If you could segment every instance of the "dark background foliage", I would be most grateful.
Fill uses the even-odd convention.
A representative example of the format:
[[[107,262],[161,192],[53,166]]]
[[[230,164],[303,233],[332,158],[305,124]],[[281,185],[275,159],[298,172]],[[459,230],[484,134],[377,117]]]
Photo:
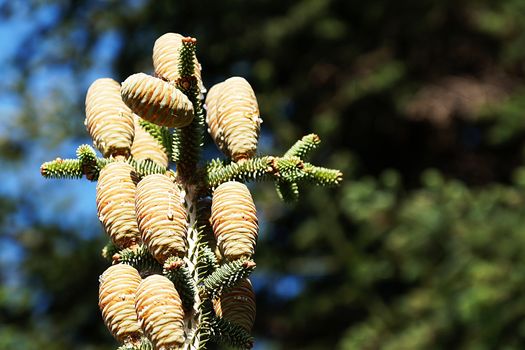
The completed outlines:
[[[0,72],[0,157],[2,164],[0,199],[0,349],[110,349],[116,346],[103,326],[97,307],[97,277],[107,265],[99,255],[105,239],[95,214],[93,183],[42,180],[38,174],[39,163],[57,157],[72,157],[76,145],[88,141],[83,123],[85,90],[94,79],[107,75],[121,81],[136,71],[152,72],[151,51],[155,38],[170,30],[199,38],[198,54],[206,87],[233,75],[245,76],[255,89],[264,121],[259,153],[281,153],[304,133],[317,132],[323,142],[313,162],[343,170],[346,179],[339,189],[304,188],[298,205],[281,204],[269,183],[252,186],[263,225],[256,257],[258,266],[253,278],[259,310],[254,331],[259,349],[521,349],[525,341],[525,172],[524,163],[525,95],[525,2],[518,0],[440,1],[256,0],[194,1],[138,0],[116,1],[54,1],[0,2],[0,31],[3,43]],[[219,155],[208,138],[208,156]]]

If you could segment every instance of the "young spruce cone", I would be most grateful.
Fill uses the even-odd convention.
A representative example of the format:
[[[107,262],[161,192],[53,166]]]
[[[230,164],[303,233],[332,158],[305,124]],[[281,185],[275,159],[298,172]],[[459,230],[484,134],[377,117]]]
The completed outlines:
[[[130,110],[122,100],[120,94],[120,84],[109,78],[101,78],[92,83],[87,93],[85,102],[86,108],[86,115],[85,124],[87,129],[93,140],[95,145],[105,157],[121,155],[125,156],[129,155],[131,145],[134,135],[134,129],[132,112]]]
[[[139,321],[144,332],[153,344],[155,349],[181,349],[185,339],[183,327],[184,327],[183,320],[184,314],[180,297],[172,282],[166,277],[159,275],[151,275],[141,282],[136,293],[135,305]]]
[[[135,115],[135,135],[131,149],[131,154],[133,158],[138,161],[142,160],[149,159],[166,168],[168,167],[168,157],[166,151],[162,145],[148,132],[140,125],[140,118]]]
[[[159,174],[145,176],[139,183],[136,192],[136,215],[143,242],[147,245],[149,252],[162,264],[169,256],[183,256],[186,252],[186,233],[187,225],[186,218],[187,214],[183,204],[184,199],[179,188],[168,176]]]
[[[223,83],[217,83],[211,87],[209,91],[206,96],[205,105],[207,111],[206,116],[206,122],[208,126],[207,130],[218,147],[222,150],[226,149],[224,137],[221,130],[219,130],[219,127],[217,115],[217,107],[222,90]]]
[[[142,335],[142,331],[136,315],[135,306],[135,293],[141,281],[141,277],[136,269],[126,264],[118,264],[110,267],[99,277],[99,305],[104,322],[114,337],[119,341],[125,343],[138,343]]]
[[[187,96],[173,85],[162,80],[143,73],[139,73],[129,76],[123,83],[121,89],[122,100],[131,108],[131,110],[144,119],[158,125],[170,127],[181,128],[188,125],[192,122],[194,115],[193,107]]]
[[[254,324],[256,313],[256,304],[255,295],[251,283],[248,279],[245,279],[240,281],[237,285],[233,287],[228,291],[222,294],[220,298],[214,300],[214,308],[217,315],[229,321],[239,325],[250,332]]]
[[[141,242],[135,211],[135,197],[137,176],[132,166],[127,163],[120,161],[116,161],[105,166],[100,172],[99,178],[96,189],[96,200],[99,219],[102,223],[105,230],[115,245],[121,249],[131,247]]]
[[[153,63],[156,75],[170,82],[176,82],[181,76],[179,71],[180,65],[180,50],[182,46],[182,42],[183,36],[177,33],[167,33],[156,39],[153,50]],[[194,61],[195,69],[195,75],[199,84],[202,85],[201,74],[201,66],[196,57]]]
[[[253,157],[256,153],[261,121],[258,106],[254,91],[248,82],[244,78],[238,77],[233,77],[212,87],[206,99],[207,111],[207,121],[210,134],[217,145],[224,153],[235,161],[239,161]]]
[[[258,233],[258,222],[256,214],[256,209],[251,195],[246,185],[233,181],[229,181],[218,186],[213,193],[211,213],[211,222],[218,245],[224,257],[229,260],[234,260],[243,256],[250,257],[254,254]]]

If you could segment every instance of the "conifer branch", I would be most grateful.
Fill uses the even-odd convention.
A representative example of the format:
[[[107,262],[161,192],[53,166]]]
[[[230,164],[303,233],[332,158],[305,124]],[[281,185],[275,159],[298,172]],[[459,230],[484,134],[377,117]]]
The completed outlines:
[[[119,248],[111,241],[109,241],[103,248],[101,252],[102,257],[111,262],[112,260],[113,262],[113,256],[119,252]]]
[[[179,73],[181,78],[178,83],[179,87],[183,90],[190,90],[196,86],[195,67],[196,52],[196,48],[197,40],[191,37],[183,37],[182,40],[182,46],[179,55]]]
[[[177,257],[172,257],[167,260],[164,265],[163,272],[164,275],[173,282],[182,299],[183,308],[186,310],[191,310],[193,306],[195,293],[196,293],[191,276],[188,270],[184,265],[184,261]]]
[[[98,158],[94,149],[90,146],[86,144],[78,146],[76,153],[78,158],[81,162],[83,171],[87,179],[91,181],[96,181],[98,178],[101,169],[111,161],[105,158]]]
[[[176,153],[178,175],[183,178],[188,179],[194,179],[190,182],[195,182],[194,178],[196,167],[200,157],[200,151],[203,145],[205,125],[205,112],[202,105],[202,101],[199,97],[200,93],[196,75],[195,76],[196,44],[196,39],[188,37],[182,39],[182,46],[180,51],[179,70],[181,76],[176,83],[178,88],[186,94],[192,103],[194,111],[194,118],[191,124],[185,127],[176,130],[177,140],[174,140],[173,147],[173,152]]]
[[[214,342],[226,344],[237,348],[244,349],[250,349],[253,347],[254,341],[253,337],[242,327],[231,322],[221,317],[217,317],[213,319],[211,326],[211,338]]]
[[[302,179],[305,175],[303,171],[304,162],[298,157],[294,157],[282,158],[279,157],[274,160],[273,164],[272,164],[275,170],[274,174],[276,178],[291,181],[297,181]]]
[[[146,246],[142,245],[124,249],[113,256],[113,261],[116,263],[122,263],[127,264],[135,268],[140,271],[143,277],[152,274],[160,273],[162,271],[162,267],[154,258],[148,251]]]
[[[305,136],[300,140],[299,140],[284,154],[283,158],[294,157],[298,157],[304,160],[309,154],[313,150],[317,148],[321,141],[318,135],[314,134],[310,134]]]
[[[297,182],[292,182],[280,180],[276,180],[275,185],[276,191],[280,199],[285,202],[297,202],[299,198],[299,190]]]
[[[143,119],[140,119],[140,125],[155,139],[156,139],[159,144],[163,146],[169,156],[173,155],[172,154],[173,141],[172,138],[173,138],[169,128],[152,123]]]
[[[164,174],[167,170],[166,168],[153,161],[149,159],[139,160],[141,161],[130,160],[128,161],[135,169],[140,176],[142,177],[153,174]]]
[[[203,350],[207,349],[207,344],[211,339],[212,333],[213,333],[212,329],[212,325],[214,321],[215,316],[214,315],[213,307],[210,299],[206,299],[201,302],[199,309],[200,315],[200,322],[198,331],[200,334],[200,341],[198,350]]]
[[[76,151],[77,158],[85,165],[92,165],[96,164],[97,160],[97,158],[95,150],[90,146],[86,144],[85,144],[78,146],[78,147]]]
[[[88,180],[93,181],[97,180],[100,170],[112,160],[104,158],[98,158],[93,148],[88,145],[80,145],[76,150],[77,159],[65,159],[57,158],[53,161],[43,163],[41,167],[41,174],[46,178],[69,178],[78,179],[85,175]]]
[[[243,258],[227,263],[218,268],[203,281],[203,287],[201,292],[211,297],[219,296],[224,291],[236,285],[238,281],[247,277],[253,272],[256,266],[255,261],[244,258]]]
[[[82,163],[77,159],[64,159],[57,157],[55,160],[46,162],[41,165],[40,170],[42,176],[46,178],[67,179],[80,179],[84,174],[82,167]]]
[[[309,163],[305,163],[299,157],[290,157],[286,158],[282,157],[265,156],[261,157],[257,157],[238,163],[233,162],[229,164],[223,161],[218,160],[214,160],[209,163],[206,168],[206,179],[209,192],[222,183],[233,180],[241,182],[258,181],[269,180],[290,182],[291,183],[306,180],[317,185],[329,186],[338,185],[342,180],[342,174],[339,170],[317,167]]]
[[[271,178],[275,171],[273,165],[275,158],[270,156],[265,156],[263,157],[256,157],[245,161],[241,163],[237,163],[233,162],[228,164],[219,160],[212,160],[208,165],[206,169],[206,179],[208,187],[211,191],[222,183],[233,180],[241,182],[250,181],[259,181]]]
[[[199,275],[200,280],[202,280],[210,275],[214,271],[219,267],[216,256],[206,244],[201,244],[199,248],[200,252],[199,254],[200,258],[198,263]]]
[[[342,172],[336,169],[332,169],[321,167],[315,166],[309,163],[304,163],[303,170],[305,174],[305,180],[316,185],[325,186],[335,186],[339,185],[342,181],[343,176]]]

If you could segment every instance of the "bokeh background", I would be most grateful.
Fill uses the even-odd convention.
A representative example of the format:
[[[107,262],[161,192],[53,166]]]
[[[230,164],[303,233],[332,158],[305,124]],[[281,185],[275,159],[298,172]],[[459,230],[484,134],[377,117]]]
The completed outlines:
[[[0,1],[0,349],[99,350],[117,348],[103,324],[97,306],[98,276],[108,264],[99,256],[105,239],[96,216],[95,185],[85,180],[65,181],[43,180],[39,174],[40,163],[57,157],[73,157],[77,145],[90,142],[83,124],[85,91],[94,79],[107,76],[122,81],[133,72],[152,72],[151,53],[155,38],[170,30],[199,38],[198,53],[207,87],[232,75],[245,76],[255,88],[263,120],[260,154],[282,154],[298,137],[316,131],[323,141],[312,161],[344,171],[344,183],[337,189],[304,188],[298,205],[281,204],[269,183],[252,187],[262,222],[253,282],[257,293],[258,313],[255,329],[257,349],[524,349],[525,336],[525,0],[366,0],[258,0],[184,1],[152,0],[96,1],[84,0]],[[208,138],[207,156],[219,156]]]

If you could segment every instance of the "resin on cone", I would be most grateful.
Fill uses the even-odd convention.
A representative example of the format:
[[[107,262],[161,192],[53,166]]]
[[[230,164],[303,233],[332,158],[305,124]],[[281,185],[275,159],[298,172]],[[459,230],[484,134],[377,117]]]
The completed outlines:
[[[132,158],[138,161],[149,159],[166,168],[168,167],[168,156],[164,147],[148,132],[140,125],[140,118],[135,114],[135,135],[131,149]]]
[[[184,197],[179,188],[168,176],[159,174],[155,174],[144,177],[137,186],[136,197],[136,214],[138,221],[139,228],[143,241],[152,255],[162,264],[171,256],[178,256],[183,257],[187,249],[186,235],[187,225],[186,218],[187,214],[183,204]]]
[[[137,270],[129,265],[121,264],[117,264],[106,269],[99,279],[99,306],[102,313],[103,320],[113,336],[120,342],[135,344],[139,342],[143,333],[140,327],[135,310],[135,293],[142,280]]]
[[[182,349],[185,340],[183,319],[184,313],[180,297],[172,282],[166,277],[159,275],[152,275],[142,280],[136,293],[135,306],[139,321],[144,332],[153,344],[155,349]]]
[[[120,90],[120,84],[112,79],[108,78],[101,78],[92,83],[88,90],[85,103],[86,109],[86,115],[85,124],[88,131],[94,142],[95,147],[106,157],[122,155],[125,156],[129,155],[134,135],[134,124],[132,112],[121,99]]]
[[[206,103],[208,111],[207,121],[210,134],[217,145],[226,155],[236,161],[241,161],[253,157],[256,153],[261,121],[259,110],[255,94],[251,86],[244,78],[238,77],[232,77],[223,82],[212,87],[206,99]]]
[[[122,161],[116,161],[105,166],[100,172],[99,178],[96,189],[96,199],[98,216],[105,230],[115,245],[120,248],[129,248],[139,244],[141,240],[135,213],[135,197],[137,176],[131,165]]]
[[[229,181],[218,186],[213,193],[211,213],[211,222],[214,234],[216,238],[217,244],[223,256],[229,260],[233,260],[243,257],[250,257],[254,254],[258,233],[258,222],[256,214],[256,209],[249,189],[244,184],[233,181]]]
[[[237,285],[221,295],[220,298],[214,300],[214,308],[217,315],[229,321],[239,325],[249,332],[251,331],[255,320],[256,312],[256,304],[255,295],[251,283],[248,279],[245,279],[240,281]]]
[[[143,73],[139,73],[129,76],[123,83],[121,89],[122,100],[131,108],[131,110],[145,120],[149,121],[158,125],[170,127],[181,128],[190,124],[194,117],[193,107],[187,96],[173,85],[162,80]]]

